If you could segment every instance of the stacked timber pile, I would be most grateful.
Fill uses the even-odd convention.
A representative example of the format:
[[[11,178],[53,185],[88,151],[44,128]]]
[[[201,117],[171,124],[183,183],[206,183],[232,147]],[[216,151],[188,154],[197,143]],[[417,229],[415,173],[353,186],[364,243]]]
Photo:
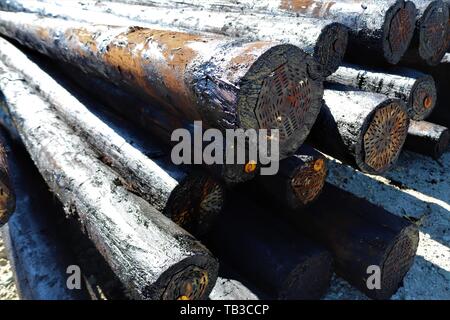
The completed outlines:
[[[215,0],[209,1],[123,0],[9,0],[0,2],[0,133],[0,223],[8,225],[3,230],[21,296],[27,299],[97,299],[89,282],[76,294],[64,287],[67,265],[80,265],[76,244],[63,241],[50,211],[65,213],[87,236],[123,295],[133,299],[193,300],[198,299],[320,299],[328,289],[333,272],[372,299],[388,299],[396,292],[414,261],[419,241],[419,229],[412,223],[326,182],[328,156],[368,174],[381,175],[393,169],[403,148],[437,159],[448,149],[450,118],[447,95],[449,53],[449,9],[447,1],[395,0],[357,1]],[[263,132],[258,145],[249,137],[222,145],[211,137],[212,132],[225,135],[229,130]],[[188,144],[191,154],[183,154],[184,164],[174,162],[174,132],[180,129],[194,137]],[[215,159],[228,160],[229,153],[234,162],[207,161],[201,157],[210,145],[201,139],[203,134],[215,143]],[[380,287],[367,287],[373,265],[380,269]],[[274,174],[263,175],[264,168],[276,167]],[[46,272],[52,275],[45,281],[39,281]]]

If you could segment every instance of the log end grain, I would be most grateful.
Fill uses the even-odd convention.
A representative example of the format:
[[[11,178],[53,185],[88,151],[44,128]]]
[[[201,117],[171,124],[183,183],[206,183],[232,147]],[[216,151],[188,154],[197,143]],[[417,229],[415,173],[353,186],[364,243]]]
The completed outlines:
[[[414,34],[416,19],[416,8],[413,2],[409,1],[403,1],[397,1],[397,3],[390,7],[385,16],[383,49],[386,60],[392,64],[397,64],[406,52],[410,44]]]
[[[422,120],[426,118],[431,114],[434,109],[436,105],[437,97],[437,93],[436,86],[434,80],[431,76],[425,76],[418,79],[411,90],[410,97],[408,103],[413,112],[410,115],[413,120]]]
[[[448,43],[447,38],[448,28],[449,12],[447,4],[440,0],[437,0],[430,3],[419,20],[419,55],[427,64],[433,66],[438,65],[444,56],[448,48]]]
[[[405,104],[402,101],[394,99],[387,99],[373,110],[371,116],[367,118],[360,137],[361,141],[356,147],[356,162],[361,169],[366,172],[376,174],[382,174],[391,168],[396,162],[406,140],[410,121]]]
[[[325,77],[329,76],[337,70],[343,59],[346,52],[348,40],[348,28],[340,23],[331,23],[324,28],[318,39],[314,55],[324,68],[323,72]]]
[[[197,237],[202,236],[208,232],[216,220],[217,216],[222,212],[224,204],[225,192],[224,186],[219,182],[213,178],[201,172],[194,172],[190,174],[175,188],[170,197],[166,206],[164,214],[173,220],[177,224]]]
[[[0,137],[0,226],[4,225],[8,220],[15,210],[16,200],[14,188],[10,180],[9,171],[9,167],[7,157],[7,153],[3,143],[4,141],[2,137]]]
[[[238,102],[238,113],[241,125],[244,129],[279,129],[280,158],[283,159],[293,154],[305,140],[315,121],[320,110],[323,92],[322,75],[318,63],[311,57],[295,46],[289,45],[282,45],[273,47],[262,55],[251,67],[240,83],[240,96]]]

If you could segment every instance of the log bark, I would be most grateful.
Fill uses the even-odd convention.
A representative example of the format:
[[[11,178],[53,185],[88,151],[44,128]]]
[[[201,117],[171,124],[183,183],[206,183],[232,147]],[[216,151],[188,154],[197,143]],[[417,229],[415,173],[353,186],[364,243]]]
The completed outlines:
[[[398,99],[390,98],[380,94],[351,90],[336,87],[332,90],[326,89],[324,96],[325,103],[309,138],[309,144],[315,148],[337,159],[354,166],[364,172],[372,174],[382,174],[392,168],[395,164],[406,140],[409,123],[409,119],[404,102]]]
[[[54,210],[53,198],[25,150],[20,146],[13,142],[4,129],[0,127],[0,135],[3,142],[8,141],[4,145],[10,159],[12,175],[12,184],[14,185],[17,197],[17,203],[15,213],[6,226],[2,228],[4,241],[5,241],[9,260],[12,266],[17,290],[21,299],[32,300],[89,300],[90,296],[83,282],[81,289],[71,290],[67,287],[67,275],[66,271],[68,267],[77,263],[70,255],[70,249],[57,238],[56,227],[50,213]]]
[[[327,174],[327,170],[324,156],[309,146],[304,145],[292,156],[284,160],[280,161],[278,174],[271,176],[260,176],[256,179],[254,184],[256,189],[262,190],[264,194],[274,198],[282,205],[290,209],[295,210],[310,204],[318,198],[324,185]]]
[[[204,32],[220,34],[228,36],[243,38],[250,41],[266,40],[292,44],[297,46],[314,57],[322,64],[324,76],[328,76],[336,70],[342,61],[347,47],[348,33],[346,27],[338,23],[321,19],[294,17],[267,16],[253,13],[247,14],[218,11],[206,11],[196,7],[182,8],[167,8],[152,6],[145,7],[122,4],[104,2],[100,4],[96,2],[79,4],[71,2],[65,2],[61,5],[50,2],[45,2],[25,0],[14,0],[6,5],[6,9],[17,11],[25,11],[53,17],[57,17],[96,23],[103,18],[108,18],[116,23],[131,23],[127,20],[121,22],[115,16],[127,19],[148,26],[155,26],[172,27],[189,32]]]
[[[411,121],[408,132],[408,137],[405,144],[405,148],[409,150],[438,160],[448,148],[450,140],[450,134],[448,128],[425,121]]]
[[[448,4],[441,0],[430,1],[426,0],[416,0],[413,2],[417,5],[418,13],[417,22],[415,34],[412,41],[411,46],[404,58],[404,62],[410,65],[423,63],[432,66],[438,65],[449,48],[448,38],[449,12]]]
[[[415,70],[401,68],[391,69],[388,74],[382,70],[376,70],[364,69],[356,65],[346,64],[339,67],[337,71],[326,79],[329,82],[343,85],[365,91],[384,94],[389,97],[402,99],[406,103],[408,110],[408,114],[412,120],[424,120],[430,115],[436,105],[437,97],[436,89],[433,77]]]
[[[346,25],[350,29],[348,53],[376,57],[377,55],[382,57],[391,64],[397,64],[408,48],[414,33],[416,18],[416,10],[413,2],[400,0],[385,0],[373,2],[359,0],[355,1],[309,1],[287,0],[246,0],[237,2],[226,0],[203,1],[197,0],[188,2],[163,0],[153,1],[136,1],[136,3],[151,6],[160,6],[170,8],[190,8],[194,6],[208,10],[249,13],[262,13],[277,16],[302,16],[326,19]],[[126,1],[113,1],[117,3]]]
[[[59,19],[43,18],[35,14],[0,12],[0,33],[16,40],[43,53],[76,65],[84,71],[105,77],[118,85],[127,87],[143,97],[150,97],[158,101],[173,114],[189,120],[203,120],[206,126],[221,129],[280,129],[280,157],[285,158],[293,153],[304,141],[318,114],[322,92],[322,83],[318,65],[314,59],[295,46],[266,42],[254,42],[250,43],[217,36],[205,36],[179,32],[136,27],[120,27],[93,25]]]
[[[6,98],[9,113],[29,153],[51,190],[63,204],[67,215],[76,216],[82,224],[84,229],[117,276],[128,289],[130,297],[138,299],[172,299],[183,298],[200,299],[208,297],[217,277],[218,262],[211,256],[209,251],[194,238],[156,210],[145,201],[126,190],[120,183],[120,177],[111,169],[101,162],[87,144],[57,116],[56,112],[23,81],[22,75],[10,69],[2,63],[0,70],[3,76],[0,81],[0,88]]]
[[[1,39],[0,58],[13,68],[20,71],[21,75],[47,99],[77,133],[86,139],[97,151],[102,161],[109,165],[120,174],[128,189],[142,197],[157,209],[195,235],[205,233],[213,222],[216,216],[221,212],[223,204],[224,186],[217,180],[201,172],[189,174],[167,161],[161,166],[162,161],[156,162],[150,159],[145,155],[153,153],[159,154],[161,150],[147,143],[145,148],[135,146],[136,136],[131,131],[121,128],[120,120],[104,114],[100,118],[94,114],[75,96],[59,84],[63,79],[54,79],[18,49],[5,40]],[[196,191],[195,196],[190,193]]]
[[[243,184],[230,192],[226,213],[220,217],[219,222],[209,236],[208,245],[216,254],[220,261],[230,266],[257,286],[259,290],[276,299],[318,299],[325,293],[328,288],[332,273],[332,261],[328,252],[302,236],[288,225],[285,221],[268,213],[262,206],[257,205],[243,195],[247,192]]]
[[[0,133],[0,227],[7,223],[9,219],[14,212],[16,207],[16,194],[15,189],[11,182],[10,175],[10,167],[14,162],[9,159],[7,148],[7,142],[4,137]]]
[[[397,291],[414,260],[419,240],[418,228],[407,221],[392,214],[383,209],[338,188],[327,184],[319,201],[301,212],[294,212],[290,215],[297,223],[300,229],[330,250],[335,260],[335,272],[369,297],[375,299],[388,299]],[[378,266],[381,271],[381,284],[380,289],[369,290],[367,280],[374,272],[368,273],[368,266]]]

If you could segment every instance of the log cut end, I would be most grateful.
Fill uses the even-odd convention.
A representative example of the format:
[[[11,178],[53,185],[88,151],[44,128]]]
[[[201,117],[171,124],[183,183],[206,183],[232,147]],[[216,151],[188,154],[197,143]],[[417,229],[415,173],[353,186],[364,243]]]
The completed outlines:
[[[429,65],[433,66],[438,65],[444,56],[448,48],[448,43],[447,39],[448,29],[449,12],[447,4],[440,0],[431,2],[428,6],[419,21],[419,56]]]
[[[448,128],[432,123],[424,121],[411,121],[408,132],[408,137],[405,146],[408,150],[431,157],[438,160],[448,148],[450,141],[450,133]]]
[[[403,279],[413,264],[419,242],[419,232],[417,226],[411,225],[402,230],[401,232],[395,240],[391,248],[387,252],[387,254],[383,262],[381,281],[381,289],[377,290],[372,296],[377,299],[388,299],[397,291],[403,280]]]
[[[437,98],[437,92],[435,82],[431,76],[426,76],[417,80],[412,89],[410,97],[408,102],[412,110],[410,115],[411,119],[416,120],[422,120],[428,117],[432,112],[436,104]]]
[[[316,59],[320,62],[324,69],[323,72],[325,77],[329,76],[337,70],[343,59],[346,52],[348,40],[348,28],[339,23],[331,23],[324,28],[318,39],[314,55]]]
[[[9,175],[9,169],[7,159],[6,151],[3,144],[0,139],[0,226],[6,224],[12,214],[15,210],[16,199],[12,184],[11,183]]]
[[[400,0],[395,3],[386,13],[385,19],[383,48],[385,57],[388,62],[392,64],[397,64],[406,52],[410,44],[414,34],[416,19],[416,8],[413,2]]]
[[[317,199],[321,192],[323,188],[325,181],[327,173],[327,169],[325,159],[321,156],[311,159],[311,161],[306,162],[304,166],[298,169],[291,180],[291,186],[293,190],[296,197],[297,202],[304,206],[312,202]]]
[[[186,177],[173,191],[168,201],[164,214],[169,217],[177,224],[189,232],[198,237],[208,233],[217,217],[222,211],[224,205],[225,189],[223,185],[213,178],[201,172],[193,172]]]
[[[251,67],[241,82],[240,87],[240,94],[238,105],[238,110],[241,126],[246,129],[279,129],[280,160],[293,154],[305,140],[315,121],[320,110],[323,92],[322,75],[318,63],[311,57],[295,46],[289,45],[282,45],[273,47],[262,55]]]
[[[398,100],[392,99],[388,99],[377,107],[372,113],[365,125],[362,134],[362,150],[358,150],[356,154],[356,161],[360,168],[369,173],[380,174],[390,169],[395,163],[402,149],[407,137],[409,124],[409,118],[404,103]]]
[[[282,287],[285,288],[279,292],[278,298],[282,300],[316,300],[321,298],[325,294],[329,287],[333,271],[333,259],[330,253],[324,250],[319,250],[307,258],[302,262],[288,275]]]

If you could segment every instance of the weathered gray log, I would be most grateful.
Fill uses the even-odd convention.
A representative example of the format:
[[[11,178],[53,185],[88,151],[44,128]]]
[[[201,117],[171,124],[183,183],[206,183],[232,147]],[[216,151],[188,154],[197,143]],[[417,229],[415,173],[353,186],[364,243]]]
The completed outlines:
[[[134,138],[129,136],[118,126],[110,128],[111,119],[106,118],[108,124],[94,114],[73,95],[69,92],[18,49],[4,39],[0,39],[0,58],[13,68],[20,71],[21,75],[49,101],[68,123],[96,149],[102,160],[119,172],[128,189],[142,197],[158,210],[166,215],[194,234],[206,232],[216,215],[222,211],[224,188],[220,182],[200,172],[189,175],[172,164],[168,172],[157,163],[146,156],[152,150],[142,150],[133,145]],[[170,171],[177,172],[176,176],[170,174]],[[192,191],[197,191],[195,196],[190,195]]]
[[[221,261],[235,269],[243,276],[257,286],[260,291],[273,298],[280,299],[318,299],[325,293],[328,288],[332,273],[332,259],[326,250],[305,238],[278,216],[270,214],[264,207],[251,202],[250,198],[242,196],[247,193],[246,188],[243,183],[230,192],[225,213],[219,217],[219,221],[209,237],[208,244]]]
[[[2,229],[3,236],[6,246],[9,260],[12,266],[17,290],[20,298],[28,300],[70,300],[91,299],[82,281],[80,289],[70,290],[67,285],[67,280],[70,274],[66,273],[69,266],[78,264],[69,254],[70,250],[56,235],[56,226],[52,220],[51,213],[54,209],[52,196],[25,150],[20,146],[13,143],[4,129],[0,128],[1,140],[5,142],[5,149],[11,162],[12,180],[17,197],[15,214]]]
[[[127,87],[143,97],[150,97],[157,100],[172,114],[191,120],[203,120],[204,126],[222,129],[236,128],[251,129],[280,129],[279,137],[280,157],[285,158],[293,153],[304,141],[318,114],[322,92],[322,81],[318,63],[311,57],[293,45],[279,45],[273,42],[245,42],[216,35],[206,36],[163,30],[135,27],[121,27],[93,25],[60,19],[43,18],[36,14],[0,12],[0,33],[12,38],[43,53],[76,65],[84,71],[105,77],[118,85]],[[272,136],[267,136],[268,142]]]
[[[416,120],[424,120],[430,115],[436,105],[437,97],[436,89],[434,81],[432,77],[416,70],[401,68],[397,68],[390,71],[365,69],[359,66],[350,64],[346,64],[339,67],[337,71],[326,79],[329,82],[343,85],[365,91],[383,94],[390,97],[401,99],[406,102],[410,118]]]
[[[301,230],[326,247],[334,256],[336,273],[369,297],[375,299],[388,299],[397,291],[414,260],[419,241],[419,233],[417,227],[406,220],[396,216],[387,211],[336,187],[327,184],[320,199],[309,207],[299,212],[292,212],[291,217],[297,224]],[[376,283],[368,278],[375,273],[371,266],[380,267],[380,287],[371,289],[368,285]]]
[[[389,170],[396,162],[406,139],[410,120],[408,116],[405,103],[399,99],[389,98],[383,95],[369,92],[355,91],[345,88],[336,87],[332,90],[325,90],[324,98],[325,102],[318,119],[311,132],[308,143],[317,149],[335,158],[352,165],[367,173],[376,174],[381,174]]]
[[[373,57],[380,56],[390,63],[394,64],[398,63],[403,55],[407,50],[414,33],[416,18],[416,10],[413,2],[400,0],[354,1],[309,1],[287,0],[243,0],[239,1],[223,0],[204,1],[200,0],[182,1],[157,0],[153,1],[136,1],[136,3],[151,6],[160,6],[168,8],[190,8],[194,6],[208,10],[249,13],[262,13],[277,16],[304,16],[325,19],[343,24],[350,28],[349,47],[348,54],[368,55]],[[113,2],[126,2],[118,0]]]
[[[14,162],[10,160],[8,154],[7,149],[7,145],[6,141],[0,133],[0,227],[7,223],[10,217],[15,210],[16,204],[16,196],[14,188],[11,183],[10,174],[10,167]]]
[[[247,14],[218,11],[205,11],[200,8],[168,8],[149,6],[144,8],[130,5],[104,2],[100,5],[96,2],[90,3],[82,3],[64,2],[59,5],[49,2],[22,0],[14,0],[5,5],[6,9],[36,13],[46,16],[57,17],[96,23],[102,19],[107,18],[116,24],[121,21],[113,16],[122,17],[146,26],[155,26],[172,27],[189,32],[205,32],[221,34],[234,37],[244,38],[251,41],[266,40],[292,44],[297,46],[317,59],[323,67],[324,76],[328,76],[336,70],[340,64],[346,51],[348,34],[346,27],[340,24],[321,19],[317,19],[301,17],[285,17],[273,16],[269,17],[259,14]],[[130,23],[127,19],[123,23]]]
[[[433,66],[437,66],[449,48],[448,37],[449,11],[448,6],[443,0],[435,0],[431,1],[427,0],[414,0],[418,10],[418,16],[416,30],[409,50],[404,58],[404,62],[410,64],[416,64],[421,63],[421,59],[426,64]]]
[[[236,271],[225,265],[221,262],[218,278],[216,284],[211,293],[209,298],[212,300],[255,300],[266,299],[267,297],[256,289],[253,284],[250,284],[247,279],[243,278]]]
[[[411,121],[408,132],[408,137],[405,144],[405,148],[412,151],[438,160],[448,148],[450,140],[450,134],[448,128],[425,121]]]
[[[290,209],[295,210],[309,204],[318,198],[324,185],[327,174],[327,170],[324,156],[309,146],[303,145],[296,153],[295,155],[280,161],[278,174],[274,175],[258,176],[254,182],[255,188],[262,189],[264,193],[275,199],[282,205]]]
[[[218,264],[208,250],[189,234],[156,210],[145,201],[128,191],[120,182],[120,178],[113,170],[97,159],[97,156],[83,140],[59,118],[55,111],[24,82],[22,75],[0,63],[0,89],[4,94],[10,115],[31,157],[50,188],[62,203],[67,215],[77,216],[89,236],[117,276],[128,289],[130,297],[138,299],[172,299],[183,298],[200,299],[208,297],[217,277]]]

